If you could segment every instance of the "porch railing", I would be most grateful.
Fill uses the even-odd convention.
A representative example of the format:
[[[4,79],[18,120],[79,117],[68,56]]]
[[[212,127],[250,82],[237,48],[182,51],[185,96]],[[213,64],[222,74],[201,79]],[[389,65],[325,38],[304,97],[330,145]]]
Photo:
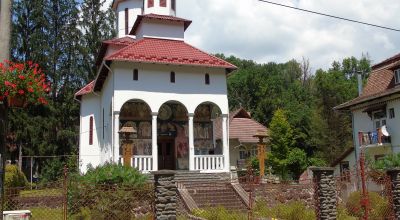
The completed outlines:
[[[152,160],[153,160],[151,155],[136,155],[132,157],[130,161],[130,165],[138,170],[143,172],[147,172],[152,171]],[[120,163],[123,164],[124,162],[124,158],[121,157],[120,159]]]
[[[194,158],[194,168],[195,170],[206,171],[212,171],[223,170],[224,168],[224,156],[222,155],[195,155]]]
[[[363,132],[361,131],[358,133],[359,137],[358,136],[359,140],[360,146],[377,145],[386,144],[391,143],[391,139],[390,136],[385,136],[380,128],[375,131],[367,132]]]

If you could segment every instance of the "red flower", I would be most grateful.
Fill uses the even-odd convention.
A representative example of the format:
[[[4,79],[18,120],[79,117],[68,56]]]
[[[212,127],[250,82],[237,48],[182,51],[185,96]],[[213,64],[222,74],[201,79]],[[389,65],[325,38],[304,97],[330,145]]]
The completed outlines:
[[[20,90],[17,92],[21,95],[23,95],[25,93],[24,90]]]
[[[29,87],[28,90],[28,92],[33,93],[34,92],[33,88]]]
[[[5,97],[6,96],[1,96],[0,94],[0,101],[3,101]]]
[[[11,84],[11,86],[14,90],[17,86],[16,84]]]
[[[4,82],[5,86],[11,86],[13,84],[8,81],[6,81]]]
[[[22,80],[25,80],[25,76],[21,75],[17,76]]]

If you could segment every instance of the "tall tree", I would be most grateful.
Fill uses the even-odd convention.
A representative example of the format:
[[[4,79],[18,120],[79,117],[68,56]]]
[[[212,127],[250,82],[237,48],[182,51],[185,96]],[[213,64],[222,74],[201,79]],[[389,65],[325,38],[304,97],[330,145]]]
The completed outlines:
[[[102,10],[106,1],[104,0],[83,0],[81,7],[81,13],[80,26],[84,34],[82,38],[82,45],[84,49],[84,59],[87,61],[84,63],[84,67],[87,73],[87,77],[86,80],[89,81],[94,79],[96,75],[97,68],[95,64],[96,58],[97,58],[102,41],[115,37],[116,33],[115,20],[115,14],[110,7],[107,11]]]

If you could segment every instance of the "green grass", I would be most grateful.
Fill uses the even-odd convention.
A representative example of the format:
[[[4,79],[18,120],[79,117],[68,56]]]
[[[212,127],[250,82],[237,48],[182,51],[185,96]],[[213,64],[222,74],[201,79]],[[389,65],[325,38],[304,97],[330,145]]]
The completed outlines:
[[[31,220],[62,220],[63,218],[63,209],[61,208],[56,209],[52,208],[42,208],[36,207],[38,208],[32,208],[28,209],[32,212],[32,216]]]
[[[21,197],[37,197],[54,196],[62,196],[63,194],[62,189],[48,189],[38,190],[34,189],[32,190],[22,190],[19,195]]]

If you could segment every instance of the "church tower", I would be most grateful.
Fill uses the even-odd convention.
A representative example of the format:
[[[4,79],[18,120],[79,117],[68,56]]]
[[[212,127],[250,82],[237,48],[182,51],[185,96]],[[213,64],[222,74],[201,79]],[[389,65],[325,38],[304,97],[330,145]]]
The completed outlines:
[[[172,16],[176,16],[176,0],[114,0],[112,7],[116,13],[117,21],[118,38],[128,35],[136,21],[138,15],[153,14]]]

